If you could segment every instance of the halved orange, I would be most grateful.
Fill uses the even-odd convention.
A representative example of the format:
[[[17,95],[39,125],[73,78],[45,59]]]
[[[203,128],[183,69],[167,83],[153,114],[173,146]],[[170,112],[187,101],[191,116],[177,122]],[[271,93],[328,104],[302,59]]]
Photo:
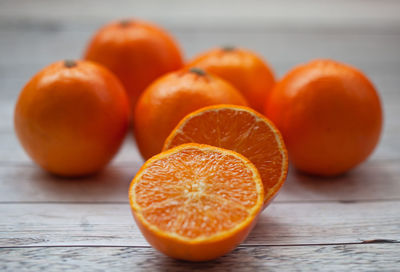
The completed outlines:
[[[236,152],[206,145],[194,144],[184,144],[154,156],[145,163],[134,178],[130,186],[129,198],[134,217],[146,240],[155,248],[167,255],[174,258],[193,261],[201,261],[214,259],[231,251],[247,237],[262,207],[264,197],[262,181],[256,168],[248,159]]]
[[[255,111],[247,107],[228,105],[217,105],[203,108],[192,113],[183,118],[169,136],[166,141],[163,149],[166,150],[184,143],[195,143],[206,144],[231,150],[238,152],[247,158],[255,165],[259,172],[264,186],[265,193],[264,208],[280,189],[287,177],[288,165],[288,158],[286,149],[281,134],[272,122],[262,115]]]

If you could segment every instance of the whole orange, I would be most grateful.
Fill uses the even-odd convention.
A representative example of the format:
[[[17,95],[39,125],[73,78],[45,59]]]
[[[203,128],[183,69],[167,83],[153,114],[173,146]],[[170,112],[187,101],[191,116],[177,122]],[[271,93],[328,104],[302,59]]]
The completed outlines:
[[[316,60],[309,63],[296,67],[285,76],[276,86],[272,92],[269,100],[266,104],[266,114],[279,128],[284,138],[289,154],[289,158],[298,169],[313,174],[326,176],[337,175],[345,172],[362,162],[369,156],[376,146],[380,136],[382,127],[382,110],[380,100],[374,86],[362,72],[350,66],[330,60]]]
[[[167,32],[159,27],[150,23],[138,20],[124,20],[122,21],[109,23],[100,29],[94,36],[89,44],[85,54],[85,59],[91,60],[99,63],[110,69],[122,82],[128,94],[133,107],[141,93],[154,79],[168,72],[176,70],[183,66],[182,56],[177,44]]]
[[[198,56],[188,63],[187,66],[192,67],[197,67],[202,68],[209,72],[214,74],[228,81],[240,91],[247,100],[252,108],[263,113],[265,101],[267,98],[275,83],[274,75],[272,70],[262,58],[252,51],[240,48],[226,47],[222,48],[213,49]]]
[[[65,176],[80,176],[90,174],[100,170],[110,161],[119,148],[128,128],[129,112],[129,103],[123,87],[119,81],[111,72],[97,64],[85,61],[61,61],[52,64],[42,70],[31,79],[22,90],[16,105],[14,118],[16,134],[25,150],[32,159],[43,168],[54,174]]]
[[[138,101],[134,114],[134,130],[137,143],[142,156],[146,159],[160,152],[161,151],[165,140],[180,120],[188,114],[203,107],[216,104],[225,104],[248,105],[244,97],[231,85],[227,82],[215,76],[206,73],[199,69],[193,68],[189,70],[182,70],[168,74],[158,79],[146,89]]]

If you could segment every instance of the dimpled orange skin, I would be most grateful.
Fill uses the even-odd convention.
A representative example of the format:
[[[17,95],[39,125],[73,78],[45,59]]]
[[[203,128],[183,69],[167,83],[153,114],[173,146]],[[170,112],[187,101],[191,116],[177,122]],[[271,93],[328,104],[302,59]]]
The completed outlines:
[[[179,69],[183,66],[183,62],[180,50],[177,44],[169,34],[164,30],[155,25],[139,20],[126,20],[107,24],[96,33],[89,44],[85,54],[85,59],[91,60],[99,63],[110,69],[122,82],[130,98],[131,105],[134,106],[140,94],[153,80],[166,73]]]
[[[18,99],[14,117],[16,134],[25,150],[34,161],[42,167],[53,174],[70,177],[87,175],[99,171],[109,162],[118,150],[128,128],[129,112],[129,103],[122,85],[116,77],[108,70],[94,63],[85,61],[67,62],[60,61],[52,64],[42,70],[31,79],[23,89]]]
[[[236,235],[221,237],[220,239],[216,239],[201,243],[196,243],[190,244],[186,243],[182,243],[177,239],[173,237],[165,235],[159,232],[154,231],[150,229],[133,213],[135,221],[147,241],[155,248],[161,252],[172,258],[196,262],[213,260],[226,254],[233,250],[241,243],[245,240],[257,222],[258,216],[249,224],[236,233]]]
[[[147,159],[161,151],[165,140],[169,134],[183,117],[192,112],[203,107],[218,104],[232,104],[246,106],[247,102],[237,89],[227,82],[213,75],[207,74],[200,70],[193,72],[185,69],[165,75],[157,80],[147,88],[138,101],[134,114],[134,128],[135,136],[138,146],[143,158]]]
[[[242,93],[249,103],[249,106],[263,114],[265,101],[269,94],[275,84],[275,78],[272,70],[262,58],[250,50],[239,48],[225,47],[227,48],[219,48],[208,51],[196,57],[186,65],[189,67],[199,67],[228,81]]]
[[[276,86],[272,92],[269,100],[266,104],[266,114],[279,128],[284,138],[289,153],[289,157],[295,166],[302,171],[321,176],[332,176],[341,174],[351,169],[363,161],[371,154],[378,142],[382,128],[382,110],[379,97],[373,85],[362,72],[350,66],[330,60],[316,60],[309,63],[296,67],[285,76]]]

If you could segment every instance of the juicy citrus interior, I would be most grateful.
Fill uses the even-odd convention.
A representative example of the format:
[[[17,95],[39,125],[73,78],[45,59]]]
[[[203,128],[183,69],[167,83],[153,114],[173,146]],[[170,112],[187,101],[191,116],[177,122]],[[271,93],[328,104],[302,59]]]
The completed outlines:
[[[186,240],[196,240],[221,235],[249,222],[259,211],[263,202],[263,192],[262,183],[256,168],[245,158],[237,153],[209,146],[192,144],[181,146],[155,156],[144,165],[132,182],[130,190],[130,200],[135,215],[147,225],[156,230],[171,236]]]
[[[261,115],[254,111],[245,107],[226,105],[218,105],[201,109],[190,114],[183,119],[167,139],[164,148],[167,149],[185,143],[191,142],[211,145],[228,149],[233,150],[243,155],[247,158],[255,165],[259,172],[264,185],[266,202],[270,199],[282,185],[286,177],[288,164],[286,150],[281,136],[279,132],[271,122]]]

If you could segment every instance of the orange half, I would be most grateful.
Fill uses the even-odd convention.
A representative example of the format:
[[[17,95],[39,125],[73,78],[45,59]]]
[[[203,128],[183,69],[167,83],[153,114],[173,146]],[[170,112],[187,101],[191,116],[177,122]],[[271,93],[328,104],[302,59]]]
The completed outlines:
[[[286,149],[281,134],[272,122],[262,115],[255,111],[247,107],[228,105],[217,105],[200,109],[188,115],[183,119],[180,122],[171,133],[164,144],[164,150],[186,143],[195,143],[206,144],[235,151],[241,154],[247,158],[255,165],[259,172],[263,183],[265,192],[264,207],[266,207],[270,200],[274,197],[281,187],[286,179],[288,168],[288,158]]]
[[[149,159],[141,168],[131,183],[129,192],[130,202],[134,217],[139,227],[146,239],[152,246],[165,254],[174,258],[193,261],[201,261],[214,259],[231,251],[247,237],[262,207],[264,195],[262,181],[256,168],[248,159],[235,152],[207,145],[191,144],[185,144],[159,154]]]

